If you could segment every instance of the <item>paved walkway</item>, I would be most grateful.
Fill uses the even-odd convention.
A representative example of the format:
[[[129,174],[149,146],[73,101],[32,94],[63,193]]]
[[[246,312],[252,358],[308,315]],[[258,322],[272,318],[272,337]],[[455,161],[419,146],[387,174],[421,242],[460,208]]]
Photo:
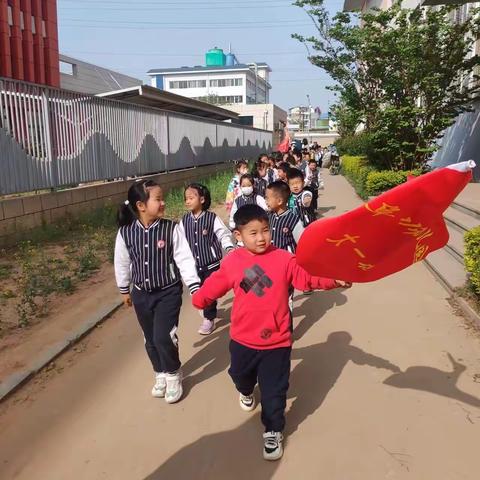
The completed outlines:
[[[227,326],[231,298],[221,302],[221,327],[209,338],[199,338],[196,332],[200,317],[190,306],[186,296],[181,322],[181,351],[184,362],[187,396],[173,407],[149,396],[152,380],[141,337],[132,311],[121,310],[52,368],[35,383],[24,388],[3,406],[0,419],[0,479],[92,480],[99,479],[131,480],[154,479],[293,479],[364,480],[393,479],[428,480],[478,480],[480,473],[480,382],[480,341],[453,312],[446,300],[446,293],[422,264],[417,266],[374,284],[355,285],[350,291],[319,292],[310,297],[298,297],[295,303],[295,345],[288,405],[287,445],[283,460],[274,464],[263,461],[259,409],[249,415],[238,408],[236,393],[228,377]],[[320,199],[327,215],[336,215],[360,203],[343,177],[326,177],[326,191]]]

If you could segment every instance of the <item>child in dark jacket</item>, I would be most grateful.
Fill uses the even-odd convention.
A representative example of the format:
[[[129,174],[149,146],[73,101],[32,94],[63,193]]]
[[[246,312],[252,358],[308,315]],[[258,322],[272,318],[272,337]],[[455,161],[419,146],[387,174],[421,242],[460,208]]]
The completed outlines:
[[[268,215],[259,205],[245,205],[235,213],[235,235],[245,246],[234,251],[225,258],[218,271],[213,273],[192,297],[193,306],[202,310],[233,288],[234,294],[231,322],[231,340],[230,344],[231,362],[229,373],[240,395],[239,400],[241,409],[251,412],[255,407],[254,388],[258,381],[261,393],[262,421],[265,427],[263,456],[267,460],[278,460],[283,454],[283,432],[285,424],[285,410],[290,370],[290,360],[292,340],[290,311],[288,301],[290,284],[300,290],[315,289],[329,289],[351,286],[343,282],[311,276],[297,264],[294,256],[288,252],[272,246]]]
[[[194,258],[198,275],[202,284],[213,272],[219,269],[224,249],[227,253],[234,248],[230,232],[218,215],[209,210],[211,205],[211,194],[207,187],[198,183],[191,183],[184,190],[185,206],[190,212],[184,215],[178,227],[180,232],[186,237]],[[215,328],[215,321],[217,314],[217,305],[214,303],[202,312],[203,321],[197,333],[204,335],[210,335]]]

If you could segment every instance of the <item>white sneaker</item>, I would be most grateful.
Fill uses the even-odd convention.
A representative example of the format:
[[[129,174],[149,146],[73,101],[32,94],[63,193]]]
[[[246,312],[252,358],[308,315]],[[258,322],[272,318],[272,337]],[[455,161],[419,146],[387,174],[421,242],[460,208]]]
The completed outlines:
[[[178,402],[181,398],[183,393],[182,380],[182,373],[180,369],[176,373],[170,374],[166,373],[166,388],[165,399],[166,403],[172,404]]]
[[[215,326],[214,321],[209,320],[205,318],[204,319],[198,331],[199,335],[209,335],[215,330]]]
[[[166,387],[167,386],[165,373],[161,372],[162,373],[155,373],[156,381],[155,385],[153,387],[151,393],[153,397],[159,398],[163,398],[165,397]]]
[[[283,438],[283,434],[280,432],[272,432],[263,433],[264,447],[263,456],[265,460],[273,461],[277,460],[281,458],[283,454],[283,448],[282,444]]]
[[[249,412],[254,410],[256,405],[255,404],[255,398],[253,393],[250,395],[244,395],[240,393],[239,400],[240,407],[245,411]]]

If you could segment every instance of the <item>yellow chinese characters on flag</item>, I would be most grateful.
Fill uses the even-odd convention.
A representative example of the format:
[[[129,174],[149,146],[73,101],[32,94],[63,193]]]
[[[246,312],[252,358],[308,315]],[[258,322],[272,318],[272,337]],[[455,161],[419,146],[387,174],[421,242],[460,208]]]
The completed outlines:
[[[297,251],[297,262],[312,275],[354,282],[367,282],[374,281],[399,271],[423,259],[432,252],[444,246],[448,240],[448,233],[442,214],[471,179],[474,162],[470,161],[439,169],[408,181],[361,206],[340,216],[318,220],[308,227],[300,239]]]

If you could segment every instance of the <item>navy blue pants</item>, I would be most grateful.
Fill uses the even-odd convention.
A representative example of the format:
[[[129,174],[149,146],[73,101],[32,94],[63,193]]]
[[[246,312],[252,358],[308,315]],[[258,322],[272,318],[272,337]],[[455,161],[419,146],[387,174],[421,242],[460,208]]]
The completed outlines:
[[[131,294],[132,301],[145,339],[145,349],[155,372],[175,373],[181,366],[179,356],[177,330],[182,299],[182,284],[179,282],[173,286],[160,290],[149,292],[137,289],[134,285]]]
[[[262,411],[261,418],[267,432],[273,431],[282,432],[285,426],[285,413],[287,393],[289,384],[291,347],[278,348],[267,350],[255,350],[231,340],[230,344],[231,364],[229,373],[238,391],[244,395],[251,395],[258,381],[261,394],[261,401]]]
[[[213,302],[213,303],[203,310],[203,317],[209,320],[212,321],[217,317],[217,301]],[[203,285],[205,281],[211,274],[219,269],[220,265],[210,269],[206,268],[201,268],[197,267],[198,275],[200,279],[201,285]]]

